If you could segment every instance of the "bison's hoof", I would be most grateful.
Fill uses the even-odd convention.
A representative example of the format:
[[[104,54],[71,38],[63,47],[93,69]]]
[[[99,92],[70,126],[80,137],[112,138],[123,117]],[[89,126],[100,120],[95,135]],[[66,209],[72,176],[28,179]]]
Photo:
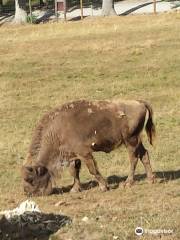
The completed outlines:
[[[129,180],[127,179],[123,185],[125,189],[125,187],[132,187],[134,184],[134,180]]]
[[[148,177],[148,181],[151,185],[152,184],[156,183],[156,179],[154,175],[152,177]]]
[[[106,185],[100,185],[100,188],[102,192],[105,192],[109,190],[109,187]]]
[[[69,191],[72,193],[77,193],[82,191],[81,187],[79,186],[77,187],[71,187],[73,188]]]

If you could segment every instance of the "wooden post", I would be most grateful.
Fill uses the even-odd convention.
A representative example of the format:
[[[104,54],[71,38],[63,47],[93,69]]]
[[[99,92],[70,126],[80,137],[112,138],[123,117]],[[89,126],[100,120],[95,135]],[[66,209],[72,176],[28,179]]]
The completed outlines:
[[[153,2],[154,14],[156,14],[157,13],[156,8],[156,0],[153,0]]]
[[[81,21],[83,18],[83,0],[80,0],[80,4],[81,12]]]
[[[66,0],[64,0],[64,21],[66,21],[66,13],[67,9]]]
[[[91,16],[93,16],[93,3],[91,1]]]
[[[58,21],[58,17],[57,6],[57,0],[55,0],[55,11],[56,21]]]
[[[33,21],[32,20],[32,9],[31,0],[29,0],[29,9],[30,15],[30,19],[31,25]]]

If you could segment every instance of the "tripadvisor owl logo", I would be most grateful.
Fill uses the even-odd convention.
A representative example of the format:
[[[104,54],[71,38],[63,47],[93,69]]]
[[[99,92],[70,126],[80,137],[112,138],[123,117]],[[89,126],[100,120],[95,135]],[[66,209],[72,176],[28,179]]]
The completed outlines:
[[[136,227],[135,232],[136,235],[141,236],[143,233],[144,232],[142,227]]]

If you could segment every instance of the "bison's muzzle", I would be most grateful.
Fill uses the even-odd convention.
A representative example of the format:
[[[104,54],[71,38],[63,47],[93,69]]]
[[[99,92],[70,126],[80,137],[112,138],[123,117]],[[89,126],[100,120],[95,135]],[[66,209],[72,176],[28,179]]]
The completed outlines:
[[[29,196],[35,196],[50,195],[52,192],[52,186],[51,177],[47,168],[43,166],[23,166],[22,169],[23,182],[24,192]]]

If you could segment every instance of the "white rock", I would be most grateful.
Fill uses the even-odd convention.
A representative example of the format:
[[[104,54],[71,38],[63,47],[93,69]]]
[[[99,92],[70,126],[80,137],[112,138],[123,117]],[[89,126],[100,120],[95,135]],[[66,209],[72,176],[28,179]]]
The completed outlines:
[[[7,210],[0,212],[1,215],[6,215],[4,216],[8,219],[14,216],[15,215],[21,215],[25,212],[27,211],[34,212],[41,212],[38,206],[35,202],[30,200],[27,200],[23,202],[19,205],[20,206],[12,210]]]
[[[120,238],[117,236],[113,236],[113,240],[118,240]]]
[[[89,220],[90,219],[86,216],[82,218],[83,223],[84,222],[88,222]]]

